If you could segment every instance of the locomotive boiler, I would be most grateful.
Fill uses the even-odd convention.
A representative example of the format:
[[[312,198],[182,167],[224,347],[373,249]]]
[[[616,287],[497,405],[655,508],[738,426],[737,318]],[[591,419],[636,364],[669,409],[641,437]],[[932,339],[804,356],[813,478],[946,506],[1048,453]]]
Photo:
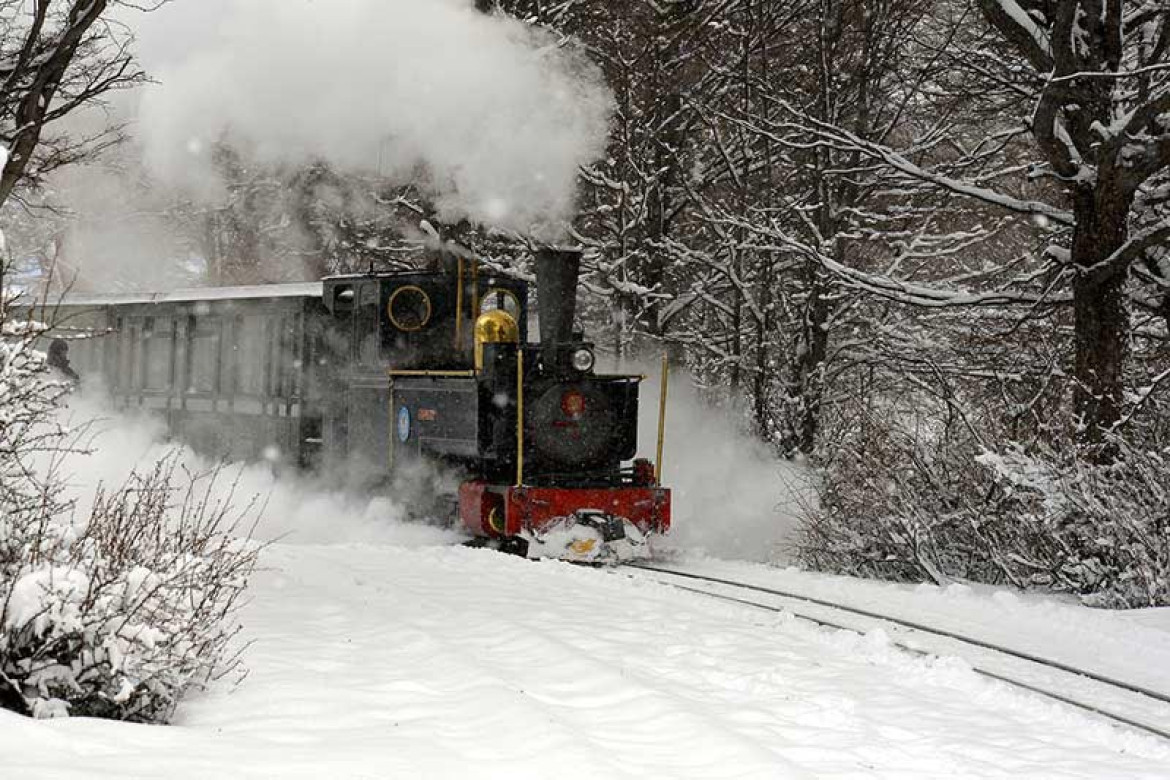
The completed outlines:
[[[458,518],[477,542],[522,554],[590,561],[615,560],[645,550],[648,540],[670,529],[670,491],[660,484],[653,462],[636,458],[640,375],[597,373],[592,345],[574,327],[580,252],[546,247],[536,254],[538,344],[529,341],[529,286],[525,281],[482,269],[476,260],[445,252],[435,270],[329,277],[319,283],[191,290],[170,293],[69,296],[53,312],[72,348],[73,364],[84,374],[99,375],[117,407],[149,410],[163,418],[172,434],[201,450],[228,459],[267,459],[308,468],[324,468],[353,485],[389,489],[436,464],[459,475]]]

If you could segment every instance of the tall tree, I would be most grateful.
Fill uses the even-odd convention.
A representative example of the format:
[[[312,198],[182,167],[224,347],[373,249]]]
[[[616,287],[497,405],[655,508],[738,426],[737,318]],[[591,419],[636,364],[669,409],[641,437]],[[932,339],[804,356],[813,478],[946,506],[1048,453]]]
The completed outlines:
[[[1148,210],[1170,197],[1170,60],[1170,5],[1143,0],[979,0],[987,22],[1011,44],[1022,67],[1030,68],[1041,83],[1032,112],[1031,131],[1043,159],[1044,173],[1057,181],[1073,223],[1069,260],[1074,274],[1076,409],[1082,419],[1086,442],[1095,446],[1122,415],[1123,371],[1129,324],[1124,287],[1131,268],[1170,239],[1170,223],[1163,218],[1148,220]]]
[[[1170,5],[1144,0],[963,0],[936,5],[935,17],[949,15],[956,21],[939,30],[926,25],[915,31],[923,51],[945,67],[928,81],[906,85],[919,104],[931,106],[934,118],[921,116],[893,137],[865,139],[850,129],[791,107],[790,115],[818,144],[857,155],[858,161],[885,171],[905,189],[931,190],[974,203],[984,217],[989,209],[1039,222],[1051,240],[1037,268],[1008,263],[994,288],[977,294],[967,289],[929,290],[887,273],[867,273],[853,264],[826,264],[849,282],[894,298],[936,306],[1058,302],[1067,296],[1073,308],[1073,404],[1081,440],[1091,458],[1109,459],[1108,434],[1123,419],[1126,349],[1131,330],[1126,280],[1140,272],[1166,287],[1164,265],[1157,262],[1170,235],[1165,209],[1170,183]],[[981,30],[967,19],[973,12],[985,21]],[[938,260],[947,269],[954,259],[943,253]]]

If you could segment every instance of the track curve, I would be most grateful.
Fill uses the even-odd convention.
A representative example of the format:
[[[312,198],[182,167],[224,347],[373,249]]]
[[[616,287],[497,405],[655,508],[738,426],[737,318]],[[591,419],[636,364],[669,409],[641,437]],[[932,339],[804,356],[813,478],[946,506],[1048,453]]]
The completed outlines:
[[[692,582],[704,583],[776,597],[862,617],[901,627],[922,635],[941,637],[986,651],[1068,674],[1160,704],[1170,705],[1170,694],[1073,666],[1059,661],[944,629],[808,595],[640,562],[628,563],[625,567],[655,574],[679,578]],[[1035,693],[1162,739],[1170,741],[1170,727],[1157,726],[1051,690],[972,664],[971,669],[981,675]],[[765,603],[660,579],[655,580],[661,584],[708,597],[778,613],[789,613],[799,618],[830,628],[865,634],[867,629],[803,613],[790,607]],[[938,654],[892,639],[894,645],[908,652],[922,656]]]

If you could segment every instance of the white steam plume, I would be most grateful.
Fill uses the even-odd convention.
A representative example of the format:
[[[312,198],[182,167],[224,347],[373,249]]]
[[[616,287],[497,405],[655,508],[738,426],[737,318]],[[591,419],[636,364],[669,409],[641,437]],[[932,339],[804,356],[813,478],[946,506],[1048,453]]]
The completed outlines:
[[[806,502],[815,501],[810,468],[776,458],[765,446],[738,432],[734,415],[711,409],[687,379],[672,377],[668,415],[664,483],[673,490],[673,534],[660,546],[690,555],[705,554],[720,558],[784,563]],[[417,500],[416,494],[362,498],[339,491],[329,475],[309,479],[292,473],[277,479],[267,464],[227,466],[217,484],[213,499],[226,500],[234,487],[234,504],[241,509],[256,495],[265,503],[257,533],[260,539],[306,544],[367,543],[418,546],[458,543],[463,537],[457,530],[409,522],[404,508]],[[161,458],[175,453],[192,473],[206,473],[213,464],[189,450],[166,440],[165,424],[155,418],[112,411],[100,389],[93,389],[72,399],[60,419],[68,428],[96,419],[85,440],[94,454],[68,456],[58,466],[69,482],[68,497],[78,500],[78,518],[87,517],[96,486],[118,487],[135,470],[147,470]],[[643,383],[639,437],[641,457],[653,458],[657,431],[658,379],[648,367],[646,373],[654,378]]]
[[[548,34],[513,20],[481,14],[466,0],[201,0],[180,12],[184,4],[167,5],[147,18],[139,33],[145,63],[159,83],[143,96],[138,130],[155,170],[174,182],[207,186],[208,145],[227,135],[267,162],[327,161],[339,169],[373,171],[404,182],[421,183],[434,197],[445,221],[464,219],[548,239],[556,237],[573,213],[577,170],[603,154],[612,99],[597,68],[578,52],[561,46]]]
[[[734,417],[709,408],[689,380],[673,378],[668,415],[664,483],[673,490],[674,530],[662,546],[688,555],[705,554],[725,559],[784,562],[805,502],[815,500],[811,486],[812,475],[806,466],[780,460],[759,443],[737,432]],[[412,547],[458,543],[464,536],[452,528],[409,522],[404,507],[418,499],[414,494],[364,498],[340,492],[328,476],[307,479],[293,473],[277,479],[265,463],[225,467],[214,488],[213,500],[229,500],[241,511],[256,496],[264,502],[257,533],[259,539],[301,544],[373,543]],[[84,441],[94,452],[67,456],[56,465],[69,484],[65,496],[78,502],[76,517],[87,518],[96,487],[119,487],[134,470],[148,470],[161,458],[175,455],[191,474],[208,473],[213,464],[188,449],[166,441],[165,425],[155,418],[112,411],[99,388],[71,398],[60,420],[69,428],[95,419]],[[639,438],[641,457],[654,457],[658,384],[653,378],[643,384]]]
[[[780,459],[763,444],[739,431],[735,414],[706,405],[690,379],[681,375],[670,377],[663,483],[672,490],[673,529],[664,547],[690,554],[703,554],[725,559],[786,563],[806,506],[815,501],[813,486],[814,475],[806,465]],[[647,366],[641,372],[652,378],[642,384],[639,435],[640,457],[653,458],[657,437],[658,369]]]
[[[394,496],[364,497],[341,492],[324,474],[317,480],[290,472],[278,478],[267,463],[225,465],[211,485],[206,481],[216,464],[168,438],[164,423],[155,417],[113,411],[100,387],[69,398],[69,404],[58,415],[59,422],[76,432],[87,451],[55,456],[55,468],[66,484],[60,498],[76,501],[74,516],[79,522],[88,519],[97,488],[118,489],[135,473],[146,473],[163,458],[177,458],[176,487],[181,491],[189,482],[188,475],[199,477],[199,494],[209,491],[210,503],[225,503],[233,508],[228,517],[257,522],[255,533],[257,540],[301,544],[385,544],[408,547],[457,544],[465,537],[454,529],[410,521],[404,504]],[[38,465],[45,471],[51,465],[45,456]]]

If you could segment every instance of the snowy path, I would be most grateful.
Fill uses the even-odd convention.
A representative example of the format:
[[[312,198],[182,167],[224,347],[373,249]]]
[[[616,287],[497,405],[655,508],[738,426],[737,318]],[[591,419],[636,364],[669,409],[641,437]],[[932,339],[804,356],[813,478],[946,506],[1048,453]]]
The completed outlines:
[[[340,778],[344,777],[979,778],[1170,778],[1170,745],[1120,732],[1064,708],[976,677],[961,661],[917,659],[891,647],[882,633],[862,638],[632,580],[623,574],[450,547],[412,549],[390,546],[280,546],[272,547],[246,616],[251,674],[235,692],[215,691],[183,706],[176,728],[148,728],[87,721],[31,722],[0,712],[2,778]]]

